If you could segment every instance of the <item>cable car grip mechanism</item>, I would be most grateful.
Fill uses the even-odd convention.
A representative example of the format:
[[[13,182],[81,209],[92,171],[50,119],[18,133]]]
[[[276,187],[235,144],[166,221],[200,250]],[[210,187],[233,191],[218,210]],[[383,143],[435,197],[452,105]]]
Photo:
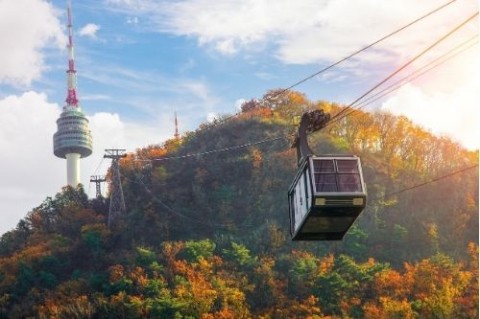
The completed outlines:
[[[297,151],[297,165],[300,166],[304,159],[313,154],[313,152],[309,146],[308,143],[307,135],[311,133],[315,132],[323,128],[330,119],[330,114],[325,112],[321,109],[318,109],[310,111],[304,113],[301,118],[300,123],[297,134],[292,145],[292,148],[295,147]]]

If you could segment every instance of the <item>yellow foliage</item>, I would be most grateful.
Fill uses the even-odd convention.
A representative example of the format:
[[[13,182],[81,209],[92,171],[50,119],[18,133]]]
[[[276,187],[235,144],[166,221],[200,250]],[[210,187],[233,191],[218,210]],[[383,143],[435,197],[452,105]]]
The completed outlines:
[[[411,319],[415,318],[414,312],[411,308],[410,303],[405,299],[399,301],[391,299],[387,297],[380,297],[380,302],[382,306],[385,317],[383,318],[394,318]]]

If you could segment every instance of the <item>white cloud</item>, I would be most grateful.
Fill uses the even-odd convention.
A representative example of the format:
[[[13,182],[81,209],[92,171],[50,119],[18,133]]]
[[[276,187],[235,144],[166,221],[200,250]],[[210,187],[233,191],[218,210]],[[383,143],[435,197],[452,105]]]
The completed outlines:
[[[91,23],[90,23],[86,25],[79,30],[79,35],[82,36],[86,36],[92,38],[96,38],[96,35],[98,31],[101,27],[98,25]]]
[[[132,11],[135,12],[145,12],[151,10],[153,5],[154,5],[154,1],[150,0],[106,0],[105,2],[107,3],[110,8],[115,8],[113,7],[118,6],[117,9],[124,12],[128,13],[128,12],[132,13]]]
[[[235,108],[236,112],[241,111],[242,105],[246,102],[248,101],[242,98],[241,99],[237,99],[234,104],[235,106]]]
[[[63,178],[57,173],[66,166],[61,161],[56,159],[53,155],[52,137],[56,127],[55,121],[60,113],[59,107],[55,104],[49,103],[45,94],[33,92],[27,92],[20,96],[9,96],[0,101],[0,147],[3,151],[0,165],[5,169],[2,169],[2,178],[0,182],[0,211],[1,217],[0,234],[14,227],[20,219],[24,217],[29,210],[39,205],[47,195],[54,195],[61,187]]]
[[[207,114],[207,120],[209,123],[213,123],[214,122],[220,118],[218,114],[213,112],[211,112]]]
[[[136,109],[152,118],[157,118],[161,112],[169,112],[173,113],[172,106],[180,103],[185,111],[189,108],[196,113],[200,111],[205,114],[220,104],[221,100],[217,94],[211,88],[210,83],[202,79],[182,78],[174,78],[165,76],[160,73],[147,70],[137,70],[113,64],[105,63],[88,68],[82,70],[82,77],[101,84],[121,89],[123,91],[113,97],[119,105]],[[86,95],[82,100],[91,99],[107,99],[107,96]],[[194,66],[196,61],[187,61],[187,67]],[[187,118],[189,124],[193,123],[195,116]],[[128,92],[137,92],[137,94],[126,94],[125,88],[128,88]]]
[[[271,80],[276,79],[276,76],[271,73],[265,72],[256,72],[254,73],[256,77],[266,81],[270,81]]]
[[[477,44],[434,70],[430,73],[399,89],[387,101],[383,103],[382,108],[398,115],[405,115],[414,122],[430,130],[435,134],[446,135],[461,143],[465,147],[472,149],[480,149],[480,108],[478,107],[480,99],[480,93],[478,89],[478,83],[480,83],[480,63],[478,59],[479,49]]]
[[[49,2],[41,0],[20,0],[10,1],[0,1],[0,47],[3,48],[0,53],[0,83],[5,83],[16,86],[28,86],[32,81],[40,78],[42,72],[45,68],[45,49],[54,46],[61,48],[66,43],[66,39],[62,32],[61,24],[58,19],[58,15],[54,8]]]
[[[431,95],[426,93],[420,88],[408,84],[403,87],[391,98],[382,105],[382,110],[387,110],[396,115],[405,115],[415,123],[428,129],[435,134],[448,136],[461,143],[463,146],[473,150],[480,149],[480,110],[478,107],[479,96],[477,84],[469,86],[464,86],[457,89],[451,94],[437,93]]]
[[[231,39],[226,39],[228,40],[218,41],[216,44],[216,49],[220,52],[226,55],[232,55],[236,53],[237,53],[237,49],[235,47],[234,41]]]
[[[82,97],[82,101],[107,101],[112,100],[112,97],[108,95],[102,94],[91,94],[89,95],[83,95]]]
[[[110,165],[110,160],[102,159],[106,149],[124,149],[128,152],[133,152],[137,149],[149,145],[159,144],[173,135],[173,129],[170,124],[168,118],[164,118],[159,125],[150,125],[143,123],[124,122],[118,114],[100,112],[88,117],[93,138],[93,143],[94,149],[92,155],[82,160],[82,169],[81,171],[83,184],[89,186],[84,188],[91,198],[95,196],[95,187],[88,183],[91,175],[105,175],[106,171]],[[107,187],[103,185],[104,196]]]
[[[224,54],[231,55],[246,49],[271,48],[264,43],[271,44],[276,51],[275,55],[283,62],[304,64],[328,61],[334,61],[351,53],[441,5],[435,0],[418,1],[414,0],[399,0],[386,2],[381,0],[360,0],[356,1],[342,0],[329,1],[307,0],[241,0],[237,1],[217,0],[213,6],[210,0],[157,1],[151,0],[107,0],[108,4],[115,10],[130,14],[142,15],[151,20],[154,27],[158,31],[196,38],[201,46],[209,46]],[[390,62],[392,57],[403,57],[412,55],[412,48],[418,49],[421,45],[431,41],[473,12],[478,6],[472,2],[462,2],[453,4],[410,29],[395,36],[384,45],[382,50],[362,57],[365,61],[378,62],[380,58]],[[420,28],[429,32],[418,32]]]
[[[183,89],[190,94],[191,94],[195,96],[205,102],[208,102],[208,104],[214,104],[217,100],[217,98],[213,95],[212,94],[209,89],[208,86],[203,83],[198,81],[189,80],[185,80],[176,84]]]
[[[14,228],[18,222],[22,218],[33,208],[39,205],[48,196],[54,196],[66,182],[66,163],[64,159],[57,158],[53,154],[53,135],[57,129],[56,122],[62,109],[57,104],[48,102],[46,94],[30,91],[18,96],[12,95],[0,100],[0,147],[3,151],[0,160],[0,164],[3,168],[0,183],[0,234]],[[81,179],[90,196],[95,196],[95,187],[90,189],[89,180],[91,175],[95,174],[102,175],[110,164],[109,161],[103,160],[104,148],[122,148],[133,151],[138,147],[159,143],[172,135],[173,130],[172,125],[161,123],[155,126],[142,123],[130,123],[122,121],[118,114],[102,113],[97,113],[88,117],[94,141],[94,149],[91,156],[81,160]]]
[[[127,17],[126,22],[128,24],[138,24],[139,22],[139,21],[138,17]]]

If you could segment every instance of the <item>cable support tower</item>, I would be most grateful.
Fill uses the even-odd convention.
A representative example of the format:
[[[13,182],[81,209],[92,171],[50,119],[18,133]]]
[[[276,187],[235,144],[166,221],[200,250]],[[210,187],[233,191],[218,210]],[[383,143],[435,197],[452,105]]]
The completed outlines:
[[[96,184],[96,198],[100,198],[102,197],[101,188],[101,183],[106,182],[106,176],[94,175],[93,174],[90,178],[90,182],[92,182]]]
[[[111,228],[119,218],[125,214],[126,208],[122,186],[120,176],[119,166],[119,162],[120,158],[126,158],[125,149],[105,149],[106,155],[105,153],[104,158],[112,159],[111,170],[110,200],[108,220],[108,228]]]

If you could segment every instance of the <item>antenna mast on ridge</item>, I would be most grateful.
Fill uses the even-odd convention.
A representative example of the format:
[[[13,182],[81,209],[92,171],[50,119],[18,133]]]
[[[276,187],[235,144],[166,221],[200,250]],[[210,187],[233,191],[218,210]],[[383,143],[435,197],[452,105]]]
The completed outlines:
[[[175,111],[175,133],[174,135],[175,139],[179,140],[177,139],[179,139],[178,124],[177,118],[177,114]]]

